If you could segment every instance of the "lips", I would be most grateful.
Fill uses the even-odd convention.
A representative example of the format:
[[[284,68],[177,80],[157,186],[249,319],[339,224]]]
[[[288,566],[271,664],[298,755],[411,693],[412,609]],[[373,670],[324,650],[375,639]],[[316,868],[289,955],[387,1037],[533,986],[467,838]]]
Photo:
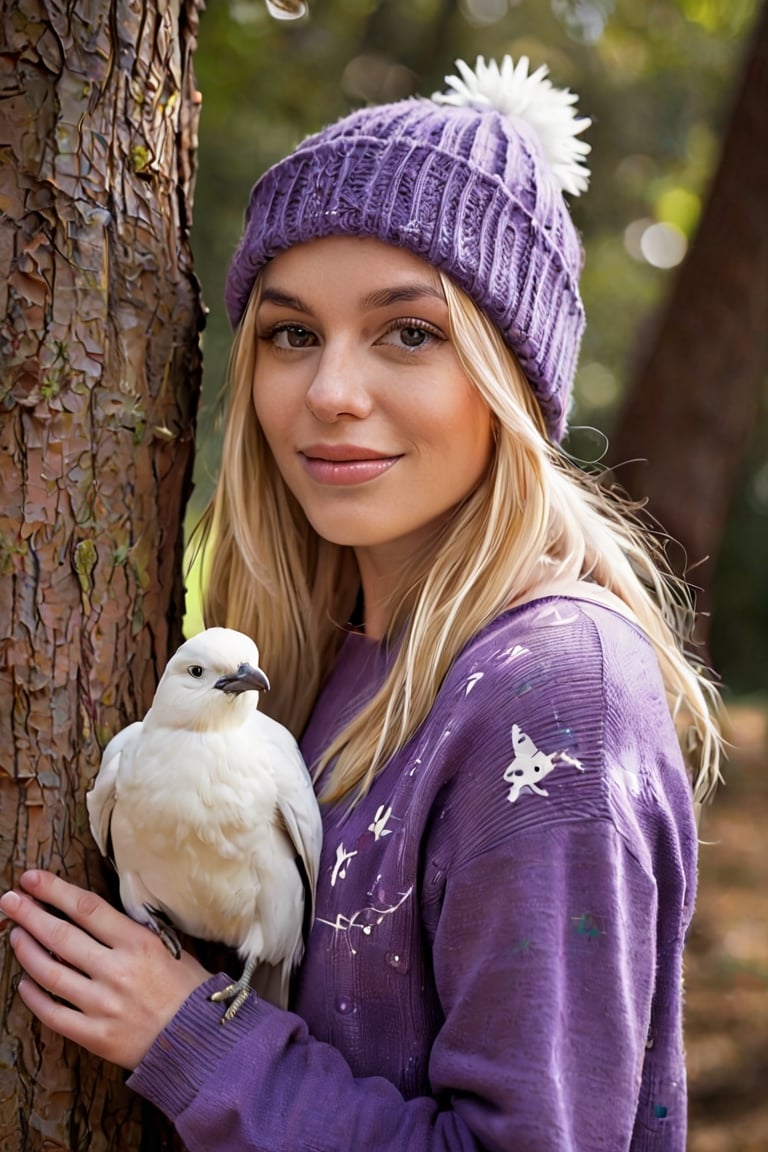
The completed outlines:
[[[330,462],[343,463],[381,459],[392,459],[394,454],[389,454],[377,449],[354,445],[343,444],[339,445],[325,444],[316,444],[301,449],[300,454],[311,460],[317,459]]]
[[[299,455],[306,472],[317,482],[330,485],[350,485],[362,483],[376,478],[389,470],[401,458],[399,454],[387,455],[380,450],[356,445],[333,445],[320,444],[308,446],[300,450]]]

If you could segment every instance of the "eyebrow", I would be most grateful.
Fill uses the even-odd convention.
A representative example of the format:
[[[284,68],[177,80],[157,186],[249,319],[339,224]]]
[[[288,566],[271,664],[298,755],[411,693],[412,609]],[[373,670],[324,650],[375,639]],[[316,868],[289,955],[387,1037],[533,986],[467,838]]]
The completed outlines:
[[[414,301],[424,298],[434,298],[445,304],[445,298],[441,289],[434,285],[421,282],[418,282],[375,291],[362,298],[361,305],[364,310],[372,310],[389,306],[398,303]]]
[[[267,302],[271,302],[283,307],[305,312],[309,311],[300,298],[274,288],[263,287],[261,291],[260,303]]]
[[[365,295],[360,302],[362,311],[370,311],[400,303],[415,301],[426,298],[433,298],[445,304],[445,296],[440,288],[429,283],[418,282],[399,286],[377,290]],[[268,302],[300,312],[310,313],[311,309],[298,297],[274,287],[263,287],[261,294],[261,302]]]

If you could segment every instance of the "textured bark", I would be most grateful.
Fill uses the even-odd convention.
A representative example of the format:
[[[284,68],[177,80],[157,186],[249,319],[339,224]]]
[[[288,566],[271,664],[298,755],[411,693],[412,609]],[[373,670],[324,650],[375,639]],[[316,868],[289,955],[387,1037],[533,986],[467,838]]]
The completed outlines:
[[[146,710],[169,651],[180,641],[183,594],[181,579],[182,515],[189,490],[199,378],[198,332],[202,311],[188,243],[198,108],[191,67],[200,0],[0,0],[0,711],[0,882],[5,890],[27,865],[47,866],[75,881],[100,888],[103,872],[88,831],[84,797],[108,737]],[[0,1147],[6,1152],[21,1150],[108,1150],[171,1147],[164,1128],[123,1085],[124,1075],[38,1027],[14,993],[15,966],[3,931],[0,935]]]
[[[703,590],[698,602],[704,610],[711,610],[711,586],[722,537],[757,415],[768,368],[768,58],[768,3],[761,13],[717,171],[697,235],[675,285],[652,350],[632,386],[614,438],[611,460],[623,463],[617,478],[634,497],[649,497],[649,511],[685,549],[693,583]],[[678,555],[678,568],[686,566]]]

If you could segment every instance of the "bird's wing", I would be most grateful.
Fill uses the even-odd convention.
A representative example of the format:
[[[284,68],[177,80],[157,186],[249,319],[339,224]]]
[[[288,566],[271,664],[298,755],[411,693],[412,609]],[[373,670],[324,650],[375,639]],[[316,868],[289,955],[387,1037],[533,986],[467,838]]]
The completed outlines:
[[[110,843],[110,825],[116,797],[117,780],[122,756],[141,731],[142,723],[137,722],[130,725],[115,735],[104,750],[99,771],[91,789],[86,796],[86,802],[91,832],[103,856],[111,856]]]
[[[314,917],[315,896],[322,839],[322,824],[320,811],[309,774],[296,742],[287,730],[258,712],[261,730],[261,747],[269,760],[277,790],[277,812],[281,827],[293,847],[295,863],[303,893],[300,922],[295,920],[289,949],[279,964],[262,963],[253,976],[253,986],[264,999],[285,1008],[289,1006],[291,977],[305,950]]]
[[[310,919],[312,915],[322,841],[322,825],[320,812],[309,773],[295,740],[285,728],[261,713],[255,713],[264,747],[269,746],[268,752],[277,788],[279,814],[305,872],[311,894]]]

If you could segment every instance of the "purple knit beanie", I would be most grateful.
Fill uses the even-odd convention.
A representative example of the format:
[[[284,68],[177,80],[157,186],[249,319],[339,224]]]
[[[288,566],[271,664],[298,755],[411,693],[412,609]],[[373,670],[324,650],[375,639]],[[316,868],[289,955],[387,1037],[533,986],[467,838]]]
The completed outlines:
[[[278,252],[312,239],[336,234],[371,237],[407,249],[450,276],[493,322],[516,355],[538,399],[552,441],[562,440],[585,317],[577,285],[584,254],[562,192],[577,195],[586,188],[588,175],[582,161],[590,146],[575,137],[590,123],[574,115],[575,96],[550,84],[545,66],[529,76],[527,57],[515,64],[506,56],[501,65],[478,58],[475,72],[458,60],[461,77],[446,77],[452,92],[361,109],[307,139],[290,155],[266,172],[251,191],[244,233],[229,268],[225,299],[233,328],[240,322],[259,270]]]

